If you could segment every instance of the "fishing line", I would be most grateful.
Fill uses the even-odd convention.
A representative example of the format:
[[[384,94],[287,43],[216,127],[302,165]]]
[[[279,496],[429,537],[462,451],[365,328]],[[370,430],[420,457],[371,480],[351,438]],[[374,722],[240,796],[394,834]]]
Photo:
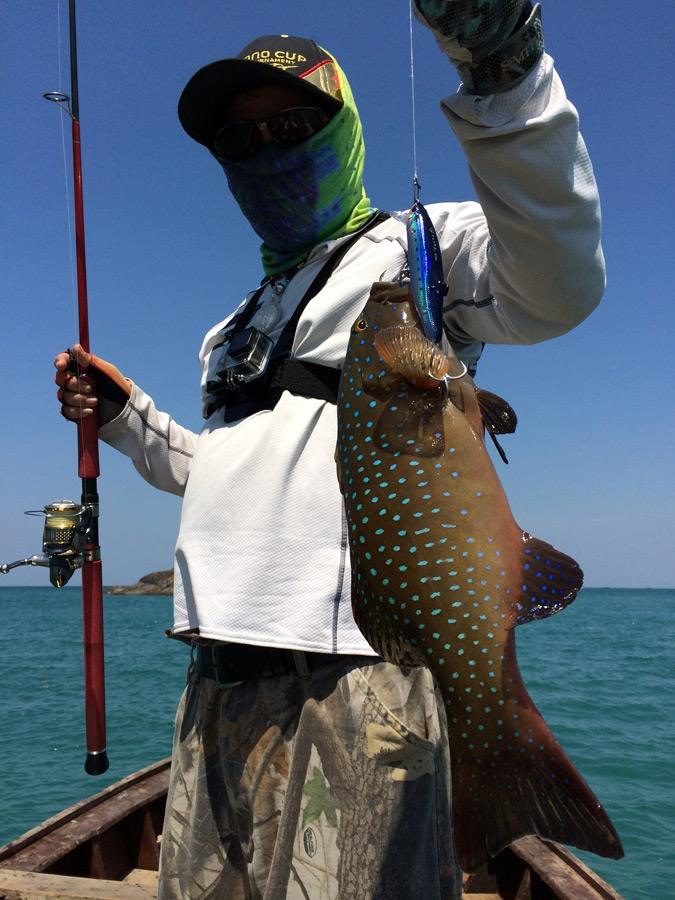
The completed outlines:
[[[416,102],[415,79],[413,27],[413,4],[414,0],[410,0],[409,7],[409,32],[410,54],[411,101],[412,135],[413,157],[413,199],[418,201],[421,187],[418,178],[417,163],[417,139],[416,116]]]

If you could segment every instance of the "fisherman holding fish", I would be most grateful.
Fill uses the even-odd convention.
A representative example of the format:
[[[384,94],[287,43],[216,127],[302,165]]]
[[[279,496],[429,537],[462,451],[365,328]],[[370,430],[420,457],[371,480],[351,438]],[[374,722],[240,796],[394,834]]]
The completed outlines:
[[[400,281],[408,272],[406,225],[373,207],[362,182],[364,152],[361,125],[348,80],[333,56],[309,38],[274,35],[255,39],[235,57],[212,62],[191,77],[179,101],[181,126],[222,166],[231,192],[262,243],[263,284],[206,334],[200,355],[204,427],[199,436],[183,428],[113,366],[74,348],[70,356],[96,380],[74,374],[68,353],[55,358],[62,414],[72,421],[97,413],[100,438],[130,457],[140,474],[155,487],[184,497],[175,561],[174,636],[192,644],[188,683],[179,707],[161,855],[159,898],[309,897],[313,900],[438,900],[461,895],[461,880],[454,848],[446,704],[428,667],[401,668],[376,656],[351,615],[349,528],[335,466],[338,386],[352,332],[376,281]],[[532,343],[560,336],[583,320],[599,302],[604,286],[598,195],[576,114],[544,49],[539,6],[523,0],[415,0],[415,12],[459,71],[463,86],[440,105],[467,157],[479,202],[445,202],[428,206],[444,273],[442,338],[460,369],[473,374],[484,343]],[[509,818],[500,806],[480,811],[481,821]]]

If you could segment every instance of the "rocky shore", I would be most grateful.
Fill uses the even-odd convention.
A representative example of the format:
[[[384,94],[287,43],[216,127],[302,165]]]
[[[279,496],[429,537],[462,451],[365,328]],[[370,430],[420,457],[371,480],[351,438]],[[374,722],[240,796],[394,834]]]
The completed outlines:
[[[141,577],[136,584],[128,586],[108,586],[103,589],[106,594],[119,595],[171,595],[173,592],[173,569],[149,573]]]

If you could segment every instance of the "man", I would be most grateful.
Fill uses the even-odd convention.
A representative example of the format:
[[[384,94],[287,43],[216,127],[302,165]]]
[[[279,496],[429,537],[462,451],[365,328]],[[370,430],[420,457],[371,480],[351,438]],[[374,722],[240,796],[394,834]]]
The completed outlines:
[[[372,209],[362,184],[363,145],[359,118],[346,77],[330,54],[308,39],[276,35],[256,39],[236,57],[205,66],[189,81],[179,103],[179,116],[185,130],[217,159],[242,210],[261,239],[265,280],[233,314],[208,332],[200,353],[205,427],[198,436],[183,429],[113,368],[76,351],[79,364],[97,367],[98,402],[85,379],[69,374],[66,353],[56,358],[63,414],[73,421],[98,409],[101,438],[130,456],[141,475],[157,487],[185,496],[176,553],[174,635],[193,642],[193,661],[177,718],[172,774],[162,846],[160,898],[438,899],[460,895],[461,883],[452,852],[446,721],[427,669],[400,670],[376,658],[355,627],[349,605],[349,562],[343,512],[333,458],[336,436],[335,391],[351,325],[365,303],[372,282],[397,278],[406,266],[404,226]],[[543,46],[538,9],[521,0],[502,0],[481,4],[419,0],[417,13],[461,71],[464,87],[442,107],[468,158],[480,203],[444,203],[429,207],[442,247],[447,283],[445,334],[471,371],[485,342],[526,343],[557,337],[581,321],[597,305],[604,286],[597,192],[576,117]]]

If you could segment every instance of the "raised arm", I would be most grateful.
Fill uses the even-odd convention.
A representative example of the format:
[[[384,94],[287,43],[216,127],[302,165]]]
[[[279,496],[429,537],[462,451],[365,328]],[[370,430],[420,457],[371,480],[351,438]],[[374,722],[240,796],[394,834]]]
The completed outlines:
[[[529,343],[556,337],[578,324],[596,307],[604,289],[604,263],[600,242],[600,207],[593,171],[580,131],[577,112],[567,98],[551,58],[544,53],[538,6],[498,0],[480,7],[492,7],[490,54],[474,50],[475,64],[452,57],[470,29],[466,25],[461,38],[438,40],[469,83],[442,101],[442,108],[466,155],[480,204],[462,204],[459,214],[436,223],[446,253],[449,290],[445,305],[447,326],[452,336],[501,343]],[[510,14],[503,44],[495,48],[499,9]],[[515,33],[508,34],[517,6],[521,7]],[[428,5],[453,7],[456,17],[463,2]]]

